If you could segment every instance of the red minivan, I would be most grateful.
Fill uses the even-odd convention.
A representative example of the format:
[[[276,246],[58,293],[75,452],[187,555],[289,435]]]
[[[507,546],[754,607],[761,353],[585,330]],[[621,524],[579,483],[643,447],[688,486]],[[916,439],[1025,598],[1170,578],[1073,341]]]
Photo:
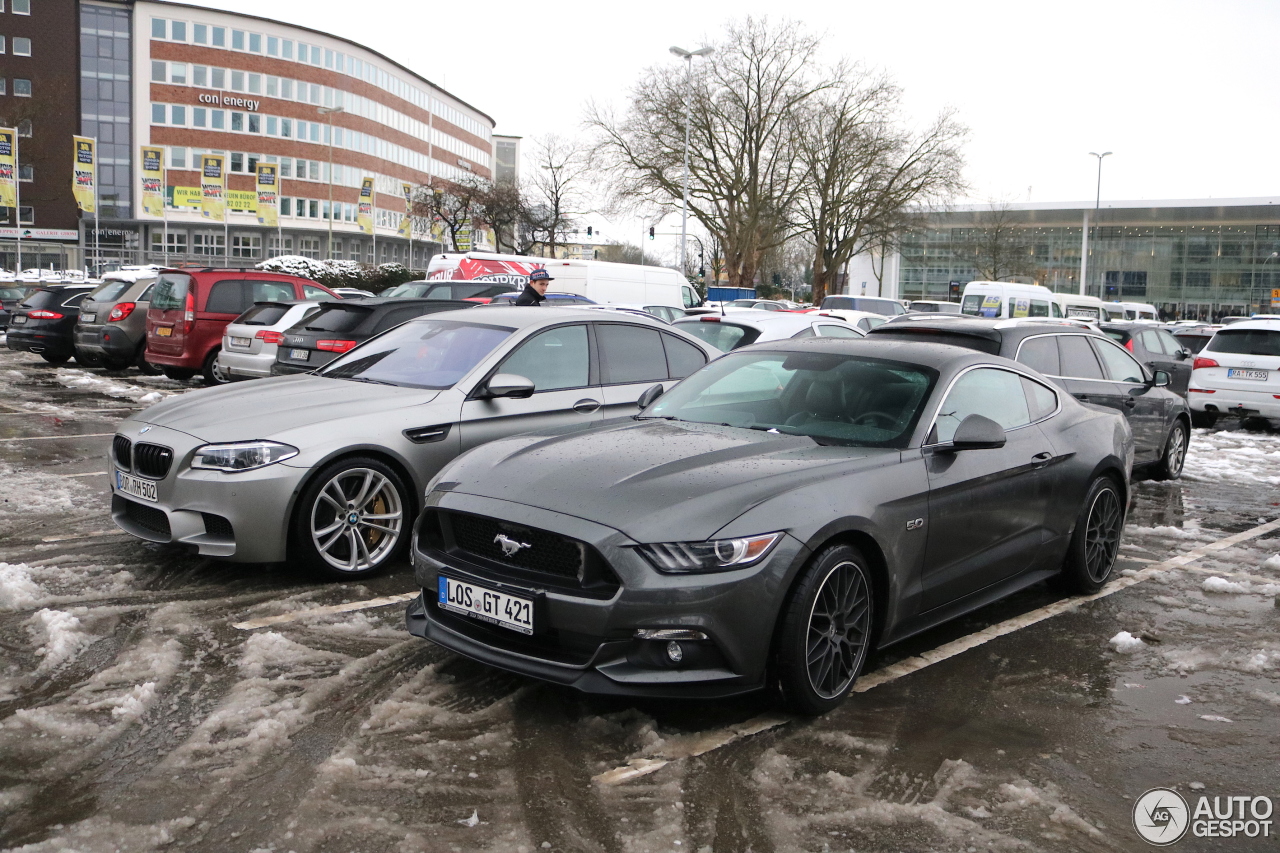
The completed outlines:
[[[257,301],[336,300],[341,298],[324,286],[300,277],[249,269],[205,269],[168,269],[161,272],[153,288],[147,321],[145,361],[159,368],[171,379],[186,380],[201,372],[209,385],[227,381],[215,367],[225,327]]]

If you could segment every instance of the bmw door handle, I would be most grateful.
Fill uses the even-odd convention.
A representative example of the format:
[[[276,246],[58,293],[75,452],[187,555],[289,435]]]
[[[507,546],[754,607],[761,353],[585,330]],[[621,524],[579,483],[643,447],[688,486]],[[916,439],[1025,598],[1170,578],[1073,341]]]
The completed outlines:
[[[584,414],[592,413],[599,409],[601,404],[596,400],[585,398],[574,403],[572,407],[575,411]]]
[[[1052,458],[1052,453],[1047,451],[1035,454],[1032,458],[1033,462],[1033,467],[1037,468],[1041,468],[1047,465]]]

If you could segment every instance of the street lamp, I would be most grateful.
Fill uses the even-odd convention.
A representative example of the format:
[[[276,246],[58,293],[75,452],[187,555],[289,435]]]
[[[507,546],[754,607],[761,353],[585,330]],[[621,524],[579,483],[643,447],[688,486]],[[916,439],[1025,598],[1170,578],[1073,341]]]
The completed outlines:
[[[684,171],[683,175],[681,249],[681,271],[683,275],[687,269],[687,228],[689,185],[689,158],[691,109],[690,96],[692,88],[692,59],[697,56],[708,56],[714,52],[714,47],[704,47],[694,51],[688,51],[673,45],[669,50],[673,54],[685,60],[687,64],[685,108]]]
[[[1087,273],[1090,223],[1086,208],[1082,233],[1081,274],[1079,289],[1080,296],[1087,295]],[[1095,214],[1094,219],[1095,225],[1100,207],[1100,191],[1102,160],[1113,153],[1109,151],[1100,154],[1091,151],[1090,156],[1095,156],[1098,160],[1097,183],[1095,202]]]
[[[1103,158],[1112,154],[1112,152],[1108,151],[1101,154],[1094,152],[1090,152],[1091,156],[1098,158],[1097,181],[1097,186],[1095,204],[1095,214],[1100,206],[1100,189],[1102,162]]]
[[[327,251],[329,258],[333,259],[333,227],[334,215],[333,192],[333,152],[334,148],[333,119],[333,114],[346,112],[344,108],[340,107],[317,107],[319,114],[327,117],[328,123],[329,158],[328,174],[329,192],[328,225],[328,242]]]

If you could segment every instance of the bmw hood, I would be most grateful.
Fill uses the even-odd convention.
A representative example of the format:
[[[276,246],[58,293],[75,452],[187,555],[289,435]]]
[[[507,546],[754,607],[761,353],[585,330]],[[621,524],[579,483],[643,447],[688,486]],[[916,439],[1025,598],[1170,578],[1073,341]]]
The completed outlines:
[[[648,420],[582,429],[527,434],[494,442],[465,454],[441,472],[440,482],[451,482],[456,492],[516,502],[570,515],[612,527],[641,542],[706,539],[742,513],[787,490],[858,469],[897,463],[901,452],[891,449],[820,446],[810,438],[699,423]]]
[[[270,438],[293,429],[355,417],[376,417],[380,413],[431,402],[439,395],[438,391],[374,384],[306,375],[262,379],[198,390],[170,398],[132,416],[130,420],[165,427],[186,433],[206,442],[223,442]]]

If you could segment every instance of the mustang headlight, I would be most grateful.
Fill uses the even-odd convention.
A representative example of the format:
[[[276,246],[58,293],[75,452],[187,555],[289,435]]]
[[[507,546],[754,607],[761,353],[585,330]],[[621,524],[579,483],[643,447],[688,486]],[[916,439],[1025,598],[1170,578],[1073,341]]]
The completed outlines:
[[[779,532],[743,538],[687,542],[647,544],[635,546],[659,571],[669,573],[691,573],[725,571],[749,566],[763,559],[781,538],[783,534]]]
[[[268,441],[249,441],[233,443],[205,445],[197,449],[191,464],[191,468],[202,469],[219,470],[227,472],[240,472],[259,468],[294,457],[299,453],[299,449],[286,444]]]

